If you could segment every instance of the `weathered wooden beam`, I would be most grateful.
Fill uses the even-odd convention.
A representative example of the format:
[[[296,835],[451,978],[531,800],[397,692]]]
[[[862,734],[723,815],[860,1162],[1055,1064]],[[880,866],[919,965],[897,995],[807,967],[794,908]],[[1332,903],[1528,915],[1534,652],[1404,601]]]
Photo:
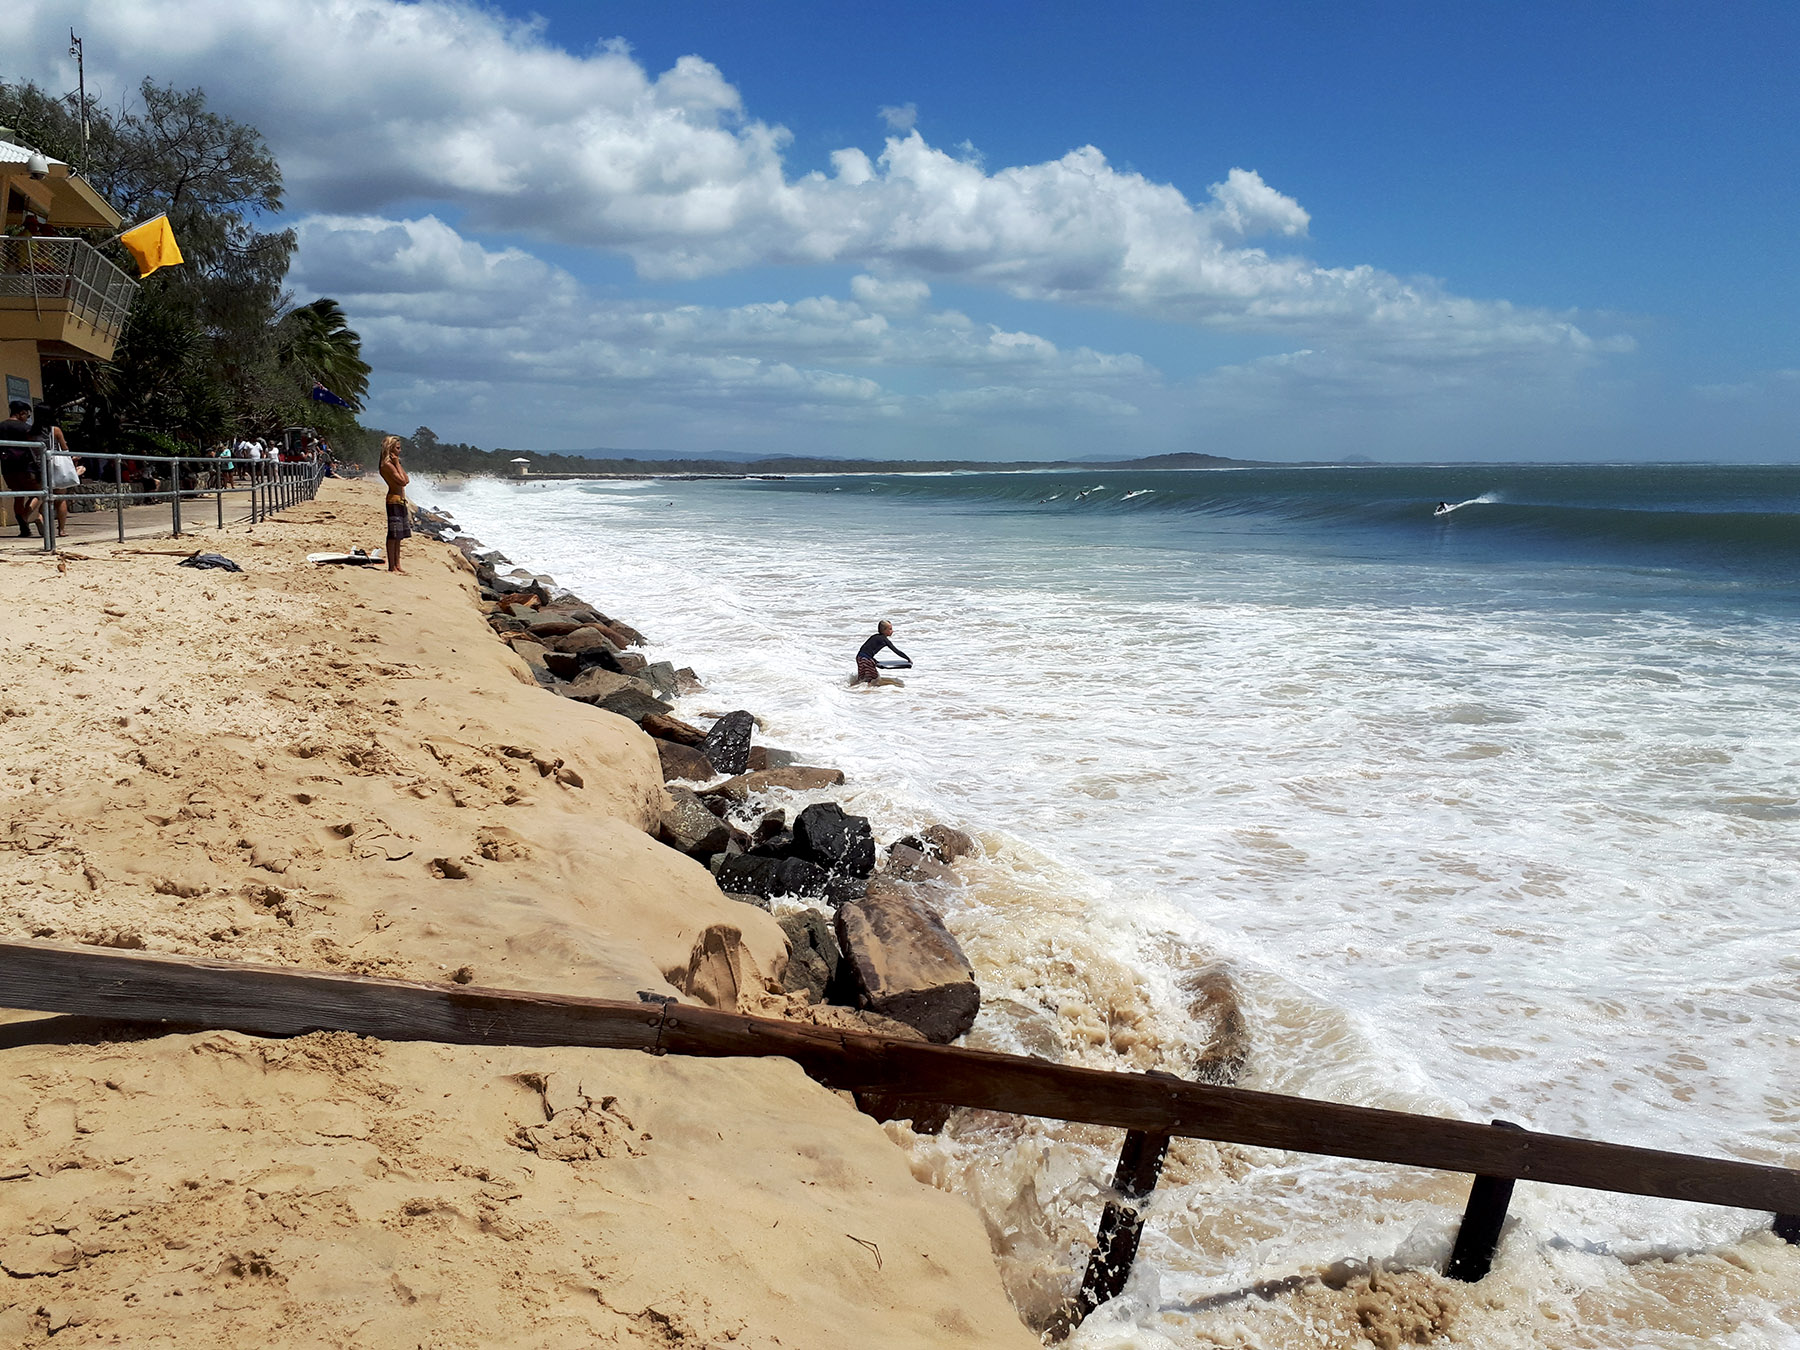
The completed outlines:
[[[877,1091],[955,1105],[1433,1169],[1800,1215],[1800,1170],[1721,1160],[1158,1077],[1080,1068],[1030,1058],[898,1040],[682,1005],[638,1004],[451,985],[435,985],[44,943],[0,941],[0,1007],[287,1036],[330,1028],[386,1039],[505,1045],[578,1045],[710,1056],[785,1056],[832,1087]]]
[[[1121,1294],[1128,1281],[1140,1243],[1144,1220],[1141,1204],[1155,1189],[1171,1140],[1170,1134],[1128,1131],[1112,1183],[1119,1198],[1106,1202],[1096,1233],[1096,1240],[1077,1295],[1072,1325],[1078,1325],[1091,1311]]]
[[[1444,1273],[1449,1278],[1472,1283],[1484,1279],[1489,1272],[1504,1224],[1515,1183],[1511,1179],[1478,1175],[1473,1180],[1463,1219]],[[1506,1129],[1521,1129],[1515,1123],[1496,1119],[1493,1126]]]

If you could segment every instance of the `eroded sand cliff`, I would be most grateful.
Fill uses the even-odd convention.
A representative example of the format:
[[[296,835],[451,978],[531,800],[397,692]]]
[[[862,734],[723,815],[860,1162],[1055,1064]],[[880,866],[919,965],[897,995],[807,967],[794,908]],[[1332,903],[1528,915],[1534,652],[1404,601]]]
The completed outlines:
[[[0,1019],[0,1344],[276,1345],[1033,1345],[1001,1290],[982,1224],[961,1201],[920,1184],[880,1127],[782,1061],[703,1062],[594,1050],[499,1050],[369,1041],[334,1033],[278,1043],[226,1033],[133,1038],[119,1030],[48,1045],[21,1013]],[[243,575],[177,569],[177,543],[90,547],[65,563],[25,556],[0,561],[11,600],[0,655],[0,933],[174,953],[616,998],[674,994],[700,933],[717,924],[738,929],[745,969],[772,974],[783,960],[783,935],[767,914],[724,898],[704,868],[646,834],[662,805],[661,775],[653,743],[625,720],[545,693],[481,621],[470,578],[445,547],[414,541],[405,574],[309,566],[305,553],[379,542],[380,494],[369,485],[327,483],[319,501],[252,528],[205,538],[245,567]]]

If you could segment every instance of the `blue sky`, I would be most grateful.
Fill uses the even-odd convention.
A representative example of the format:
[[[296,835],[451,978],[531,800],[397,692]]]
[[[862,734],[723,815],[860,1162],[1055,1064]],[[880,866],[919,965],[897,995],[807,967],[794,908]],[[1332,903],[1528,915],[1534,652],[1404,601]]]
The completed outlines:
[[[73,18],[101,88],[122,96],[140,75],[204,86],[218,105],[264,129],[288,174],[290,216],[302,235],[295,291],[343,300],[377,368],[369,420],[487,445],[989,456],[1201,450],[1256,458],[1800,459],[1800,270],[1794,263],[1800,9],[1790,4],[911,5],[634,3],[478,7],[379,0],[153,0],[135,6],[26,0],[31,65],[10,72],[67,84],[57,34]]]

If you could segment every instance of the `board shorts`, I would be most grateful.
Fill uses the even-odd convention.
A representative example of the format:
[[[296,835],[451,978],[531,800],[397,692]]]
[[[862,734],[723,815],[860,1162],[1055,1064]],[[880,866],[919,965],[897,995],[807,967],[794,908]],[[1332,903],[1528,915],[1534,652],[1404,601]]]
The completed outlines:
[[[411,537],[409,505],[403,500],[398,502],[389,501],[386,505],[387,529],[388,538],[403,539]]]
[[[857,677],[858,681],[874,682],[880,677],[880,670],[874,658],[858,657],[857,662]]]

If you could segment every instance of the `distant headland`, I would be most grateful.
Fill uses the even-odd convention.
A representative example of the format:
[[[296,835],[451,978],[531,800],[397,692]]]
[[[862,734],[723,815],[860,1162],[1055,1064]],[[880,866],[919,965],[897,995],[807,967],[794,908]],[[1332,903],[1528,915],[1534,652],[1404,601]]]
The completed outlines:
[[[1257,466],[1267,462],[1196,453],[1175,453],[1128,459],[1074,459],[1002,461],[838,458],[782,455],[757,458],[734,456],[714,458],[651,452],[596,451],[556,454],[543,454],[503,449],[484,451],[471,446],[435,442],[423,447],[415,443],[408,464],[418,471],[548,479],[579,477],[755,477],[851,473],[874,474],[1067,470],[1126,471],[1207,469]]]

